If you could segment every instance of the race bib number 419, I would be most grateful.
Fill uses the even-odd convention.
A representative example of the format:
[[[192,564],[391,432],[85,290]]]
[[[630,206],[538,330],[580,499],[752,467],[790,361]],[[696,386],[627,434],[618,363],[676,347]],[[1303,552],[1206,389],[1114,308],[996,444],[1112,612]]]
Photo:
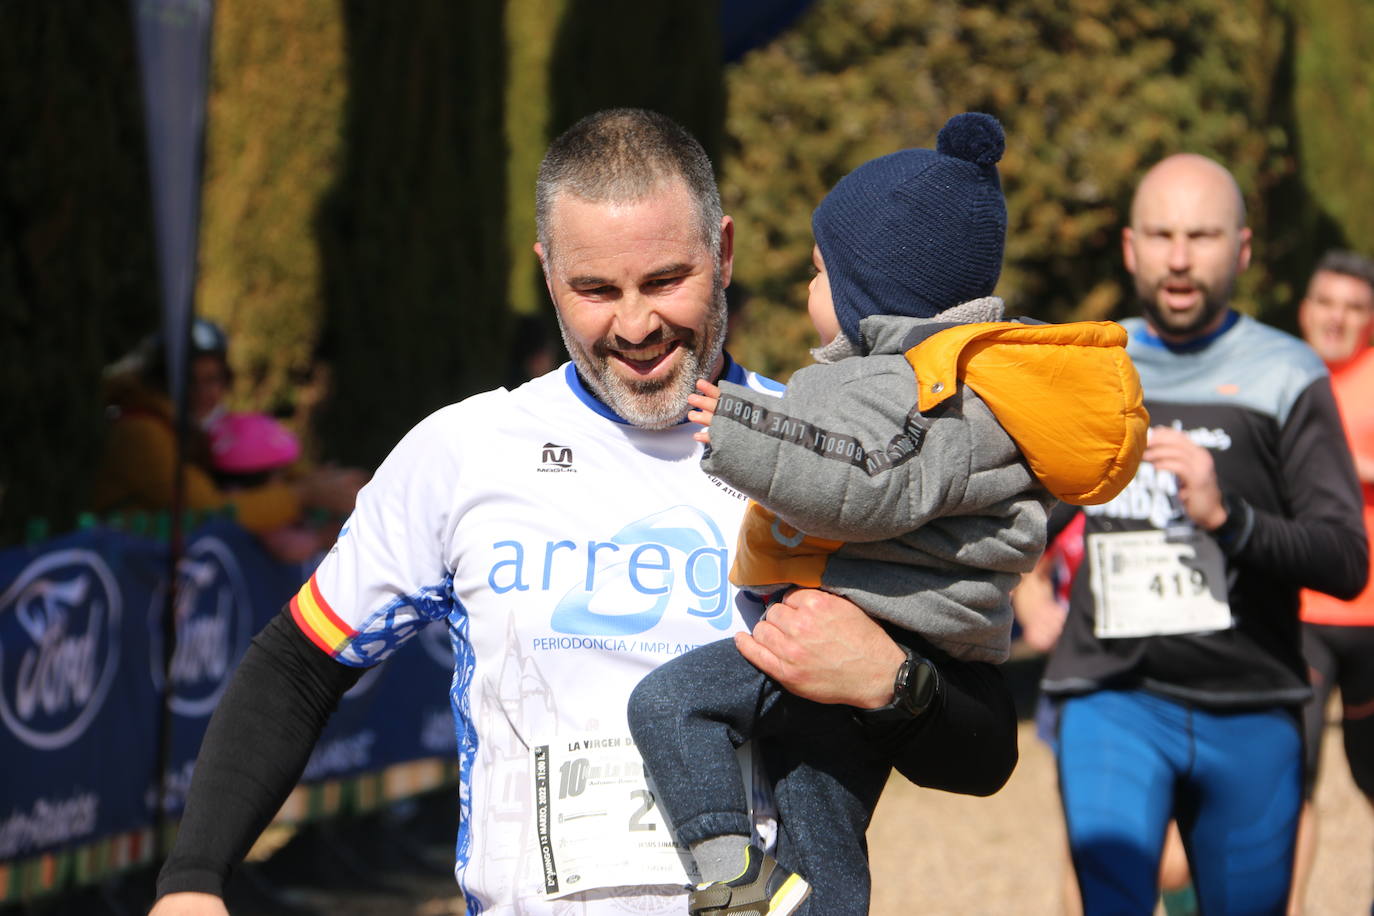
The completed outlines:
[[[1224,556],[1211,537],[1200,532],[1181,538],[1167,537],[1163,530],[1090,534],[1085,544],[1096,611],[1094,631],[1098,638],[1119,638],[1219,631],[1235,625],[1228,602]]]
[[[675,843],[646,780],[644,764],[629,735],[590,735],[563,737],[532,747],[536,826],[543,866],[545,896],[551,898],[602,887],[657,885],[684,885],[697,882],[697,875],[689,851]]]

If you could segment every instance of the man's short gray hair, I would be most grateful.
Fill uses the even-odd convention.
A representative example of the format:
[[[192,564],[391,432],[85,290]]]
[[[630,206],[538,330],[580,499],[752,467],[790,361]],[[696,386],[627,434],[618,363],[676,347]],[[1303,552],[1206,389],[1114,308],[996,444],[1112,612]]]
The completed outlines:
[[[1374,290],[1374,260],[1351,250],[1334,249],[1326,252],[1316,266],[1314,273],[1323,271],[1350,276],[1365,282]]]
[[[641,200],[676,179],[683,182],[696,205],[702,240],[713,255],[719,250],[723,210],[710,159],[698,141],[679,124],[659,113],[642,109],[618,108],[594,113],[578,121],[552,143],[540,166],[536,187],[536,231],[546,259],[551,257],[550,220],[553,203],[560,193],[569,193],[588,202],[628,203]]]

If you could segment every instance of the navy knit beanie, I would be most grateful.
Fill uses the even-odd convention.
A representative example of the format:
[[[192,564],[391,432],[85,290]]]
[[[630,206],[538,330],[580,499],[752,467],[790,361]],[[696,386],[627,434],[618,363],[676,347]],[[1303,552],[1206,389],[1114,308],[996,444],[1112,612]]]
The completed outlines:
[[[908,149],[871,160],[844,177],[821,202],[813,216],[813,233],[823,258],[839,325],[851,342],[862,343],[858,325],[863,318],[883,313],[928,318],[966,301],[992,294],[1000,274],[1006,230],[1006,209],[996,165],[1006,146],[1003,131],[997,119],[982,113],[962,113],[951,118],[939,132],[936,150]]]

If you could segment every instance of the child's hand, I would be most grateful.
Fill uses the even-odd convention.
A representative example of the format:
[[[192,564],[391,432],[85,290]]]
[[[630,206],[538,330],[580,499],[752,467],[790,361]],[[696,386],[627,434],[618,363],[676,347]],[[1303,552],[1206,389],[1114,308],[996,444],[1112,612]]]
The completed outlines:
[[[688,419],[704,427],[710,427],[718,402],[720,392],[718,386],[704,379],[697,379],[696,386],[699,393],[689,395],[688,400],[689,405],[695,409],[686,414]],[[698,441],[710,444],[709,429],[701,429],[694,434],[694,438]]]

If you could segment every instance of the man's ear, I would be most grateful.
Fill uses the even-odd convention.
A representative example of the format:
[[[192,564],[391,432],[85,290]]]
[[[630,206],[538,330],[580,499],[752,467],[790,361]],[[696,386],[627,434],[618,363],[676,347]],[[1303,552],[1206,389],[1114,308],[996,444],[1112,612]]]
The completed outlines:
[[[1238,254],[1237,273],[1244,271],[1250,264],[1252,253],[1252,239],[1253,235],[1252,230],[1248,227],[1244,227],[1239,231],[1240,248]]]
[[[720,247],[719,256],[721,268],[722,287],[728,287],[732,276],[734,247],[733,243],[734,225],[732,218],[725,214],[721,220]]]
[[[1121,238],[1123,262],[1128,272],[1134,275],[1136,271],[1136,261],[1133,246],[1134,235],[1131,227],[1127,226],[1122,228],[1122,238]]]
[[[531,248],[539,260],[547,289],[551,298],[556,302],[552,289],[549,266],[543,246],[540,242],[535,242]]]

